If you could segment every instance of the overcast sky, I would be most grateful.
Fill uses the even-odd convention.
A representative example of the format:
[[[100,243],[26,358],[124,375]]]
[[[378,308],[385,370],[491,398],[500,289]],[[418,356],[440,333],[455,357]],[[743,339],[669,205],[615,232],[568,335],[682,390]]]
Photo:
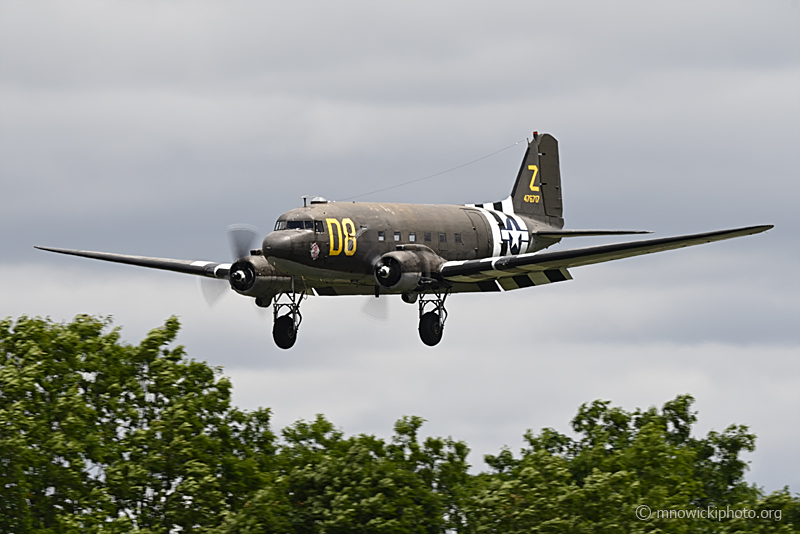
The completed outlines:
[[[748,479],[773,491],[787,485],[800,492],[800,209],[800,7],[797,0],[748,2],[158,2],[4,2],[0,10],[0,316],[40,315],[63,321],[79,313],[111,315],[131,343],[175,313],[184,325],[179,339],[191,356],[222,367],[233,380],[235,401],[244,408],[272,407],[277,428],[322,412],[346,432],[390,435],[394,420],[411,413],[428,419],[425,432],[468,441],[475,470],[485,469],[481,455],[521,446],[524,430],[553,427],[565,433],[580,403],[604,398],[629,410],[658,406],[684,392],[696,396],[700,434],[735,423],[748,425],[759,436]],[[261,318],[249,300],[232,294],[208,310],[193,277],[49,254],[31,248],[40,245],[188,259],[229,260],[224,228],[233,223],[250,223],[266,231],[305,194],[342,199],[447,170],[523,140],[534,130],[555,134],[560,144],[566,228],[647,229],[664,236],[767,223],[777,226],[767,234],[573,270],[574,281],[499,294],[451,296],[444,341],[431,349],[418,339],[416,308],[392,298],[389,321],[377,322],[362,315],[363,297],[313,298],[304,303],[298,342],[290,352],[275,348],[271,338],[271,317]],[[471,166],[360,200],[461,204],[500,200],[508,195],[524,152],[524,142]],[[598,242],[578,237],[555,247],[561,249]]]

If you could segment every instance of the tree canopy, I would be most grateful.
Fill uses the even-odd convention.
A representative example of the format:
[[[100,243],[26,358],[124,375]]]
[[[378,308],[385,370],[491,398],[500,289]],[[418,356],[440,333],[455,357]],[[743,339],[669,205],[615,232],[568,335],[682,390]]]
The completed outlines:
[[[231,385],[220,369],[188,358],[182,347],[173,345],[180,327],[176,317],[150,332],[138,345],[124,344],[109,320],[80,315],[68,323],[25,317],[0,321],[0,532],[60,533],[131,532],[159,534],[177,532],[228,533],[362,533],[699,532],[797,532],[800,527],[800,499],[786,488],[768,495],[743,480],[747,466],[740,455],[754,450],[756,437],[742,424],[698,438],[691,432],[697,417],[691,395],[680,395],[661,407],[627,412],[605,400],[583,404],[571,424],[574,438],[551,429],[524,433],[526,445],[516,456],[507,448],[486,457],[487,471],[471,475],[466,444],[451,438],[421,438],[422,418],[408,415],[396,422],[391,440],[365,435],[347,436],[322,415],[275,432],[270,425],[270,410],[242,411],[231,404]],[[757,517],[659,517],[658,511],[723,510],[751,510]],[[643,504],[652,513],[647,517],[636,516]]]

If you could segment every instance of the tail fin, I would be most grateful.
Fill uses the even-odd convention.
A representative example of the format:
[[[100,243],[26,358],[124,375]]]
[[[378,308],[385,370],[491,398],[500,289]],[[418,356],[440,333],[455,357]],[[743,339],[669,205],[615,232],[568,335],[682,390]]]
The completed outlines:
[[[511,194],[514,212],[520,215],[526,215],[553,227],[562,228],[564,223],[562,218],[563,210],[561,192],[561,183],[559,163],[558,142],[552,135],[534,132],[533,138],[530,142],[524,158]]]

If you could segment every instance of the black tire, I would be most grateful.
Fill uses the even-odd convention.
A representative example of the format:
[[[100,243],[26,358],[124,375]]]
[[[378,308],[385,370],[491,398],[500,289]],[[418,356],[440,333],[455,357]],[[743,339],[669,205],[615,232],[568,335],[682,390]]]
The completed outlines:
[[[273,338],[275,343],[279,348],[288,349],[292,347],[296,341],[297,331],[291,315],[284,315],[275,320],[273,328]]]
[[[427,312],[420,317],[419,328],[419,334],[422,341],[425,345],[434,346],[438,344],[441,340],[443,332],[443,326],[440,321],[438,314],[434,312]]]

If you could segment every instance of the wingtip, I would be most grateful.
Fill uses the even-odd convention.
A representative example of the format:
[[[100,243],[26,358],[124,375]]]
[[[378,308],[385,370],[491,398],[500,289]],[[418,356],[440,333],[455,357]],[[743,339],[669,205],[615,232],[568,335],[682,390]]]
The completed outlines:
[[[35,249],[41,250],[49,252],[64,254],[79,255],[75,253],[82,252],[82,251],[70,249],[57,248],[53,247],[47,247],[34,245]]]

